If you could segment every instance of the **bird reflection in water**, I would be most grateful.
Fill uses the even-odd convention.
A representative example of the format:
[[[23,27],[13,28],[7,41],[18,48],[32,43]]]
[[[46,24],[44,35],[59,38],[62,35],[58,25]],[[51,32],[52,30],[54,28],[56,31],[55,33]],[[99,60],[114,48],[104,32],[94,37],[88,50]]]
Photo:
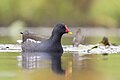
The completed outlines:
[[[51,64],[51,68],[53,72],[60,74],[64,74],[65,72],[66,71],[62,69],[61,64],[61,55],[63,54],[59,53],[52,53],[38,52],[22,52],[22,67],[25,69],[34,69],[41,68],[39,69],[44,68],[45,68],[50,66],[50,62]]]

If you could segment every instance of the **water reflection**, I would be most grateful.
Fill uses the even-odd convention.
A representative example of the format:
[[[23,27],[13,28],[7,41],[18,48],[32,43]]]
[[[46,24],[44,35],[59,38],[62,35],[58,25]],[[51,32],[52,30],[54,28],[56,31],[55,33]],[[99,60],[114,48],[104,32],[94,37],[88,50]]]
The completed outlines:
[[[22,52],[22,67],[25,69],[38,69],[36,68],[41,69],[51,67],[52,71],[59,74],[64,74],[65,72],[66,71],[62,69],[61,64],[61,53],[52,53],[38,52]]]
[[[38,79],[45,80],[50,80],[48,79],[55,80],[101,80],[105,79],[102,72],[100,71],[98,65],[99,67],[99,59],[97,55],[83,55],[72,53],[74,54],[63,54],[63,55],[60,53],[45,53],[37,52],[39,53],[27,52],[23,52],[22,55],[22,66],[25,70],[29,70],[30,71],[25,71],[25,72],[23,76],[24,79],[21,80],[40,80]],[[61,58],[62,60],[62,66],[63,64],[65,68],[63,69],[61,65]],[[64,74],[62,75],[57,75],[59,74]],[[34,69],[36,70],[33,70]]]
[[[103,80],[104,79],[103,76],[104,78],[103,74],[98,68],[99,61],[97,60],[97,56],[95,55],[85,55],[79,56],[79,54],[75,54],[73,58],[73,70],[74,70],[72,74],[73,74],[73,80]]]

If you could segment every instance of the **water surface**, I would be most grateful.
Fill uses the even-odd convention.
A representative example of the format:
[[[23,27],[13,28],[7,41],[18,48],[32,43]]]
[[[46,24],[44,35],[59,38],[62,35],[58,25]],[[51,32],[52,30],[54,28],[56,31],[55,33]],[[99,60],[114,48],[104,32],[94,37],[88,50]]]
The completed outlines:
[[[120,80],[120,75],[119,77],[120,71],[120,62],[119,64],[120,58],[120,54],[111,54],[106,56],[100,55],[80,55],[80,53],[65,53],[61,56],[56,56],[57,53],[51,55],[44,53],[23,53],[22,55],[22,59],[21,61],[19,57],[19,61],[17,58],[21,53],[0,53],[0,80]]]

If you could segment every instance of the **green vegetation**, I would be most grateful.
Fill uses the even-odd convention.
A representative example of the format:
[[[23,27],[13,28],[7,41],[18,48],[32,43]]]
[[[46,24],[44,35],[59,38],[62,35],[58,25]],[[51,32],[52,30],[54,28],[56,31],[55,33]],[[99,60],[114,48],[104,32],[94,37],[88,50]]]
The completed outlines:
[[[48,1],[50,0],[30,0],[32,1],[26,0],[0,0],[0,26],[8,26],[13,22],[17,20],[21,20],[25,22],[27,25],[28,26],[48,26],[48,25],[50,26],[54,24],[59,22],[68,23],[72,26],[87,26],[85,25],[94,26],[98,26],[113,27],[117,27],[119,26],[120,16],[120,9],[119,11],[120,5],[119,6],[120,0],[114,1],[116,0],[110,0],[112,1],[106,0],[88,0],[90,1],[84,0],[56,0]]]

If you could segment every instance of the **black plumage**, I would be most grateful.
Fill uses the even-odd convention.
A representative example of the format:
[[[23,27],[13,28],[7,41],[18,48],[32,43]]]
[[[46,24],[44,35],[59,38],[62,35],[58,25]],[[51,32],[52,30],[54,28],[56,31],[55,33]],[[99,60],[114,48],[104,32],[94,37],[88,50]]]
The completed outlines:
[[[39,43],[35,43],[34,40],[36,39],[32,38],[33,41],[32,41],[28,38],[29,39],[25,39],[27,40],[23,42],[21,48],[22,46],[22,50],[25,51],[35,51],[50,52],[58,52],[62,53],[63,51],[63,49],[61,43],[61,39],[63,34],[67,33],[72,34],[72,32],[70,32],[67,26],[68,25],[61,24],[57,24],[54,28],[52,32],[52,34],[49,39],[44,40]]]

